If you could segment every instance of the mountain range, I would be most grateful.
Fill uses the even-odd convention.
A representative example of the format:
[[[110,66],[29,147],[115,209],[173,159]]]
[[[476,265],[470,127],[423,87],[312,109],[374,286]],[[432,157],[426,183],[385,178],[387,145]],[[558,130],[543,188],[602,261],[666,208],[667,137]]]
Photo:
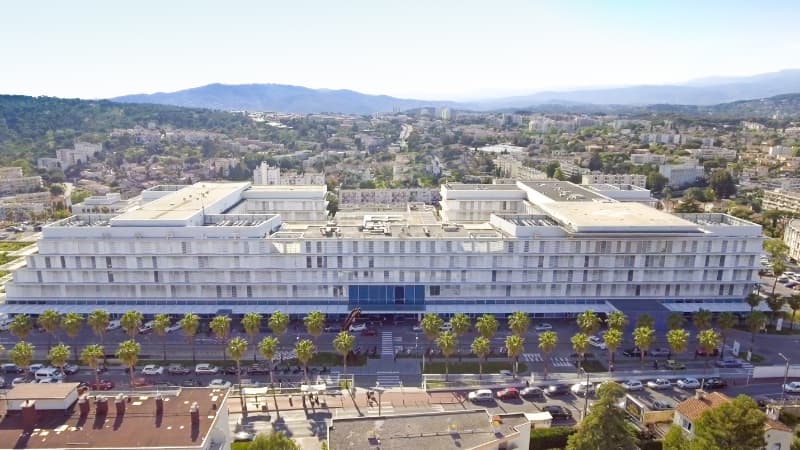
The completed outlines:
[[[117,97],[112,101],[130,103],[149,103],[228,110],[269,111],[301,113],[324,113],[365,114],[396,111],[425,107],[440,107],[484,111],[515,108],[520,109],[546,104],[559,105],[579,104],[588,105],[625,105],[634,106],[658,104],[703,106],[744,100],[765,98],[785,94],[800,93],[800,69],[792,69],[746,77],[711,77],[673,85],[645,85],[610,88],[539,92],[528,95],[467,102],[439,101],[412,99],[404,99],[382,95],[369,95],[350,90],[311,89],[299,86],[272,84],[258,84],[236,85],[214,84],[168,93],[140,94]]]

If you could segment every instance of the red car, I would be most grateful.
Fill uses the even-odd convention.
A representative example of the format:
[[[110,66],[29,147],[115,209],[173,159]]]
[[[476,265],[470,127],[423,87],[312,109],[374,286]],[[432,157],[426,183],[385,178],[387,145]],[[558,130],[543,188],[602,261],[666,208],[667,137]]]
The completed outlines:
[[[714,348],[710,355],[709,356],[708,352],[700,348],[697,348],[694,355],[703,357],[712,356],[718,356],[719,354],[719,348]]]
[[[114,388],[114,383],[110,381],[104,380],[100,380],[98,384],[98,382],[94,382],[89,385],[90,389],[93,390],[102,390],[100,391],[110,390]]]
[[[503,400],[518,399],[520,396],[519,389],[512,387],[504,389],[497,392],[496,395],[497,398]]]
[[[364,330],[361,333],[362,336],[375,336],[377,335],[377,331],[374,329],[370,329],[368,328]]]

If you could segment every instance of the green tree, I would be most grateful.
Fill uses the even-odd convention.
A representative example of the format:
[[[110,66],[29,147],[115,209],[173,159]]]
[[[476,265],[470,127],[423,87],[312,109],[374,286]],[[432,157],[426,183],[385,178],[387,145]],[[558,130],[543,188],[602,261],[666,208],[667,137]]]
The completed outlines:
[[[650,315],[645,313],[638,316],[636,323],[637,327],[641,327],[654,328],[655,324],[654,318]]]
[[[763,312],[758,311],[754,311],[746,316],[745,320],[745,324],[751,334],[751,350],[753,348],[756,333],[757,333],[763,329],[767,322],[767,319]]]
[[[244,315],[241,322],[243,329],[252,342],[256,342],[257,337],[260,333],[262,319],[262,315],[256,312],[251,312]],[[257,358],[257,346],[254,346],[253,355],[253,361],[255,362]]]
[[[457,313],[452,317],[450,321],[452,328],[452,332],[456,338],[458,351],[460,352],[460,348],[461,344],[460,340],[463,335],[467,333],[470,329],[472,324],[470,318],[465,314],[461,313]]]
[[[585,333],[579,332],[572,336],[571,341],[574,351],[578,354],[579,358],[578,369],[580,372],[584,360],[585,354],[588,349],[589,345],[589,338]]]
[[[728,170],[716,170],[711,175],[709,181],[709,187],[711,188],[718,199],[728,198],[736,193],[736,183]]]
[[[706,410],[694,424],[694,435],[693,448],[702,449],[750,450],[766,447],[764,428],[766,424],[766,417],[752,398],[744,395],[740,395],[734,399],[717,407]]]
[[[528,330],[530,325],[530,319],[527,313],[523,312],[513,312],[508,318],[508,324],[510,329],[513,334],[519,336],[524,337]]]
[[[673,312],[668,315],[667,321],[667,325],[669,330],[673,330],[683,328],[686,322],[686,319],[683,313],[677,312]]]
[[[774,260],[771,264],[774,278],[771,292],[771,296],[776,296],[775,291],[777,283],[778,278],[780,278],[786,270],[786,263],[782,260]]]
[[[165,314],[158,314],[154,317],[153,324],[153,330],[154,334],[160,337],[162,342],[162,358],[165,363],[167,359],[166,356],[166,338],[167,330],[171,324],[171,319],[169,315]]]
[[[107,311],[98,309],[91,312],[87,318],[87,323],[95,335],[99,338],[101,347],[104,346],[104,341],[110,321],[110,316]],[[105,365],[106,363],[106,357],[104,353],[103,358]]]
[[[449,331],[444,331],[436,338],[436,344],[439,348],[445,360],[445,380],[447,381],[449,374],[449,358],[456,350],[457,344],[457,340],[454,334]]]
[[[19,341],[9,352],[9,357],[10,361],[27,372],[33,359],[35,347],[30,343],[23,341]]]
[[[271,314],[268,320],[268,325],[269,327],[277,338],[279,343],[279,350],[280,348],[281,337],[285,335],[288,329],[290,320],[289,315],[279,311],[276,311],[272,314]],[[283,360],[283,356],[281,352],[280,357],[281,363]]]
[[[319,311],[311,311],[308,315],[304,317],[303,321],[307,331],[314,341],[321,335],[324,329],[326,320],[326,315]]]
[[[134,375],[135,371],[134,369],[138,361],[141,350],[140,344],[133,339],[129,339],[120,343],[115,356],[129,369],[130,381],[130,386],[132,390],[134,387]]]
[[[675,206],[674,211],[676,213],[700,213],[704,210],[697,201],[693,199],[685,198],[679,202],[677,206]]]
[[[623,334],[621,330],[615,329],[611,329],[606,332],[604,337],[604,341],[608,354],[609,369],[614,360],[614,356],[616,351],[622,343],[623,339]]]
[[[247,340],[241,337],[235,337],[229,341],[227,350],[231,357],[236,362],[237,372],[237,381],[241,391],[241,361],[247,350],[248,343]],[[246,405],[244,401],[244,395],[240,395],[241,407],[242,411],[246,411]]]
[[[120,325],[121,327],[131,339],[135,339],[143,323],[143,316],[141,312],[133,310],[131,310],[124,313],[120,319]]]
[[[47,358],[52,366],[57,367],[63,371],[64,366],[66,365],[68,360],[70,356],[70,347],[62,343],[53,347],[49,350]]]
[[[209,324],[209,327],[219,342],[221,343],[223,351],[223,359],[226,360],[227,356],[226,347],[228,338],[230,334],[231,321],[230,317],[222,315],[218,315],[213,318]]]
[[[690,336],[688,331],[684,329],[679,328],[669,330],[666,335],[667,343],[672,353],[677,355],[683,353],[687,350]]]
[[[75,353],[75,360],[78,361],[79,357],[77,350],[77,346],[75,346],[77,338],[83,326],[84,318],[82,315],[74,312],[67,312],[62,318],[61,323],[61,327],[65,333],[72,341]]]
[[[307,368],[308,364],[314,356],[316,352],[316,347],[312,341],[307,339],[304,339],[297,342],[295,346],[295,351],[298,361],[302,364],[304,372],[304,378],[306,383],[308,383],[308,377]]]
[[[200,324],[200,319],[198,315],[191,313],[186,313],[180,320],[180,327],[185,337],[190,341],[192,350],[192,361],[196,366],[196,350],[195,346],[196,342],[196,336],[199,330]]]
[[[355,342],[355,338],[353,335],[349,334],[347,330],[342,330],[336,337],[333,341],[333,346],[336,351],[343,357],[343,373],[346,373],[347,365],[347,360],[348,356],[353,349]]]
[[[722,341],[722,348],[724,349],[727,342],[727,338],[730,331],[735,326],[738,321],[737,317],[733,313],[729,312],[722,312],[717,319],[717,326],[719,330]],[[720,358],[724,357],[723,356],[723,352],[720,352]]]
[[[61,315],[55,310],[49,309],[44,311],[38,316],[37,321],[38,326],[48,334],[48,341],[47,348],[49,353],[52,346],[52,340],[55,336],[55,333],[59,330],[61,322]]]
[[[755,293],[750,293],[746,298],[746,302],[747,302],[751,309],[751,314],[758,305],[762,302],[762,297],[759,295]]]
[[[277,338],[273,336],[265,336],[258,345],[258,349],[262,356],[265,360],[270,362],[270,384],[273,385],[274,383],[273,372],[272,368],[274,359],[279,347],[279,342]]]
[[[482,378],[482,372],[483,364],[491,352],[491,342],[486,338],[482,336],[477,336],[473,341],[471,345],[471,349],[478,359],[479,365],[479,378]]]
[[[778,313],[781,312],[786,302],[785,298],[779,295],[771,295],[767,297],[766,302],[767,305],[770,310],[770,322],[772,326],[776,326],[776,321]]]
[[[570,436],[568,440],[567,450],[631,449],[637,448],[635,435],[628,426],[626,412],[617,406],[621,399],[625,397],[625,391],[618,383],[605,383],[599,387],[597,393],[598,399],[593,405],[591,411],[578,426],[577,432]]]
[[[24,341],[30,333],[32,329],[32,325],[31,320],[29,316],[25,314],[20,314],[15,316],[11,323],[9,325],[9,329],[10,333],[16,336],[20,341]]]
[[[707,329],[699,332],[697,336],[699,348],[704,351],[706,355],[706,368],[708,365],[708,361],[713,353],[713,351],[719,347],[721,342],[719,334],[715,330],[711,329]]]
[[[680,426],[675,425],[671,425],[663,440],[663,450],[691,450],[691,442]]]
[[[648,326],[640,326],[633,330],[633,337],[634,345],[641,350],[640,363],[643,365],[645,353],[649,350],[655,339],[655,332],[653,328]]]
[[[444,323],[444,322],[437,314],[429,313],[424,316],[420,323],[423,332],[428,340],[432,342],[436,340],[440,334],[440,330]]]
[[[546,331],[539,334],[538,339],[538,348],[545,354],[544,363],[544,376],[546,380],[548,373],[548,365],[549,355],[554,351],[557,346],[558,342],[558,337],[555,331]]]
[[[517,377],[518,365],[518,361],[519,357],[524,351],[524,343],[525,339],[521,336],[513,334],[506,337],[505,343],[505,347],[507,352],[508,357],[513,360],[513,375],[515,379]]]
[[[587,310],[578,315],[576,320],[579,328],[581,332],[589,336],[593,335],[599,330],[600,326],[600,320],[598,316],[591,310]]]
[[[247,450],[301,450],[300,446],[293,440],[280,431],[274,431],[268,434],[262,432],[256,436],[253,441],[248,444]]]
[[[788,247],[781,238],[773,238],[764,240],[763,248],[767,254],[772,264],[772,270],[775,278],[771,293],[774,295],[777,282],[777,278],[781,276],[786,270],[786,260],[788,253]]]
[[[492,339],[496,333],[498,329],[499,325],[494,315],[488,314],[484,314],[477,319],[476,324],[476,328],[480,335],[488,339]]]
[[[105,352],[103,346],[96,344],[89,344],[81,352],[81,361],[92,370],[95,376],[95,382],[99,385],[100,380],[99,377],[99,373],[96,369],[100,366],[99,360],[105,360]]]
[[[628,318],[622,311],[615,310],[608,314],[607,321],[608,327],[611,329],[616,329],[622,331],[624,330],[628,323]]]
[[[713,317],[711,311],[702,309],[700,309],[692,315],[692,320],[694,325],[697,329],[699,331],[705,330],[711,328],[712,322]]]
[[[791,320],[791,328],[794,329],[795,317],[797,310],[800,310],[800,294],[792,294],[787,300],[787,304],[792,311]]]

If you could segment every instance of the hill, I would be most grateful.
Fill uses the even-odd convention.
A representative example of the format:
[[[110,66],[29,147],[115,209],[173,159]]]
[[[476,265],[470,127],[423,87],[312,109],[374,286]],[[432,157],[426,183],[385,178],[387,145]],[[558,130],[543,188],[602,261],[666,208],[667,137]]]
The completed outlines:
[[[237,85],[211,84],[205,86],[168,93],[142,94],[117,97],[114,101],[128,103],[150,103],[224,110],[271,111],[299,113],[320,113],[324,112],[350,114],[367,114],[424,107],[442,106],[449,103],[434,101],[403,99],[382,95],[370,95],[348,90],[311,89],[306,87],[272,84],[257,84]]]

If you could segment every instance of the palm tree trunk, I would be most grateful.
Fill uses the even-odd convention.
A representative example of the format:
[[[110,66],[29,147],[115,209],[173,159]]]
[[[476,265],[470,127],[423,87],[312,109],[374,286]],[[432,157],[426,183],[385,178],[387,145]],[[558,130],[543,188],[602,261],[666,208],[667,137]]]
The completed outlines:
[[[166,364],[167,359],[166,358],[166,335],[165,333],[163,337],[162,335],[162,348],[163,360]]]
[[[99,373],[97,369],[99,368],[95,367],[93,368],[95,377],[96,385],[99,386],[100,382],[100,378]]]
[[[107,366],[107,358],[104,345],[104,341],[105,333],[101,333],[99,334],[100,340],[100,344],[102,348],[103,346],[103,365],[106,366]]]
[[[343,373],[346,373],[347,363],[347,355],[350,353],[348,352],[343,355],[343,364],[344,370],[343,368]]]
[[[482,379],[482,368],[484,359],[483,358],[479,358],[479,379]]]
[[[132,392],[134,388],[134,368],[133,366],[129,366],[130,371],[129,376],[130,374],[130,386]]]
[[[304,374],[304,378],[307,385],[308,383],[308,377],[307,364],[306,362],[303,366]]]
[[[449,369],[448,365],[449,361],[449,357],[445,356],[445,368],[446,374],[445,381],[448,381],[449,375]]]
[[[549,352],[545,352],[545,360],[543,361],[544,363],[544,379],[547,379],[548,375],[548,371],[549,367],[548,366]]]
[[[191,338],[192,355],[193,365],[196,365],[196,353],[195,338],[197,338],[193,335]]]
[[[237,371],[237,377],[240,396],[241,409],[245,414],[247,410],[243,392],[242,389],[241,377],[240,362],[239,360],[236,361]]]

